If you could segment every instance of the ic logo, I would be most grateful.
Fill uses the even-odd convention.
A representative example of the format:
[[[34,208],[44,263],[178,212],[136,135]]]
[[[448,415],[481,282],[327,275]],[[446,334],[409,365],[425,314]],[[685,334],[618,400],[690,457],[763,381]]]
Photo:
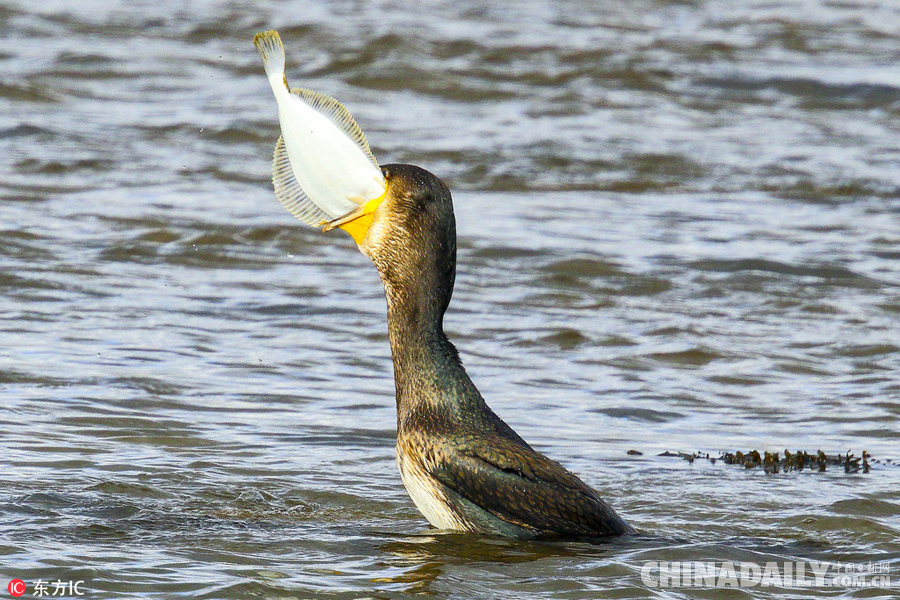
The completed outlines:
[[[20,579],[14,579],[9,582],[8,586],[8,590],[10,594],[14,597],[19,597],[25,594],[26,590],[26,585],[24,581]]]

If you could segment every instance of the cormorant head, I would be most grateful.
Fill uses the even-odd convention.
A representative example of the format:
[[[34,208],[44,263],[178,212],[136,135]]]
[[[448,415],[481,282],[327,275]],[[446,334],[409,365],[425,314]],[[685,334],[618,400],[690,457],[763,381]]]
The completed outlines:
[[[455,275],[456,231],[450,191],[440,179],[422,168],[404,164],[382,165],[382,171],[387,185],[384,197],[368,203],[345,217],[328,224],[328,229],[340,227],[348,231],[355,239],[361,251],[373,261],[386,285],[408,290],[425,286],[445,297],[433,300],[443,304],[444,311],[451,295]]]

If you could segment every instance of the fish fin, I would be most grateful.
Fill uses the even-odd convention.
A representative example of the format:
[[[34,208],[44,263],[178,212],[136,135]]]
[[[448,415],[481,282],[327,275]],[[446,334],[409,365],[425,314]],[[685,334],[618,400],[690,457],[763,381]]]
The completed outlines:
[[[294,216],[309,225],[316,227],[323,223],[332,220],[330,216],[319,208],[306,194],[301,187],[294,174],[283,137],[279,136],[275,149],[273,158],[272,177],[276,197],[287,210]]]
[[[365,135],[345,106],[335,99],[329,96],[312,90],[301,88],[292,88],[291,93],[299,97],[309,106],[326,117],[353,141],[357,144],[376,169],[380,169],[379,165],[370,149]]]
[[[287,88],[287,83],[284,76],[285,64],[285,53],[282,41],[278,33],[274,30],[257,33],[254,39],[254,44],[258,50],[261,56],[267,76],[271,79],[279,79],[283,80]]]

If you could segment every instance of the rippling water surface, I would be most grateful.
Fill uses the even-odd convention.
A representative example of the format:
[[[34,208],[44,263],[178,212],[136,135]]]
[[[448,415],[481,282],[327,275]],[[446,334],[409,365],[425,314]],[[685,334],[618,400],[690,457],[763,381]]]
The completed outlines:
[[[94,597],[223,598],[538,598],[645,597],[656,594],[639,575],[645,561],[887,561],[900,581],[900,248],[900,7],[890,2],[386,2],[95,2],[7,2],[0,6],[0,528],[0,576],[27,580],[85,578]],[[394,461],[395,410],[383,295],[376,272],[347,236],[306,229],[279,206],[270,189],[269,162],[278,127],[274,102],[251,41],[254,32],[279,28],[287,46],[289,80],[339,97],[355,114],[381,162],[412,162],[435,172],[454,190],[460,240],[458,281],[446,327],[490,405],[535,446],[580,474],[644,533],[639,537],[600,544],[515,542],[436,533],[419,515],[401,486]],[[656,456],[662,452],[781,450],[872,453],[872,472],[779,473]],[[892,596],[897,590],[669,590],[664,597]]]

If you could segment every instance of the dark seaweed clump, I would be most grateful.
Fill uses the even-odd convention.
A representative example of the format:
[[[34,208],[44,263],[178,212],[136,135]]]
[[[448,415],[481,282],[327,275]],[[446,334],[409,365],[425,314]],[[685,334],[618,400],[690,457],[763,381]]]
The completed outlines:
[[[828,466],[843,468],[845,473],[868,473],[870,469],[870,459],[877,463],[867,451],[863,451],[861,456],[857,457],[849,451],[844,454],[828,455],[820,449],[814,455],[804,451],[792,453],[786,448],[783,453],[765,451],[761,454],[758,450],[727,452],[722,453],[717,457],[702,452],[690,453],[680,453],[664,452],[658,456],[680,457],[692,463],[696,460],[706,460],[713,464],[720,460],[729,465],[740,465],[747,469],[761,468],[767,473],[810,470],[824,472]]]

